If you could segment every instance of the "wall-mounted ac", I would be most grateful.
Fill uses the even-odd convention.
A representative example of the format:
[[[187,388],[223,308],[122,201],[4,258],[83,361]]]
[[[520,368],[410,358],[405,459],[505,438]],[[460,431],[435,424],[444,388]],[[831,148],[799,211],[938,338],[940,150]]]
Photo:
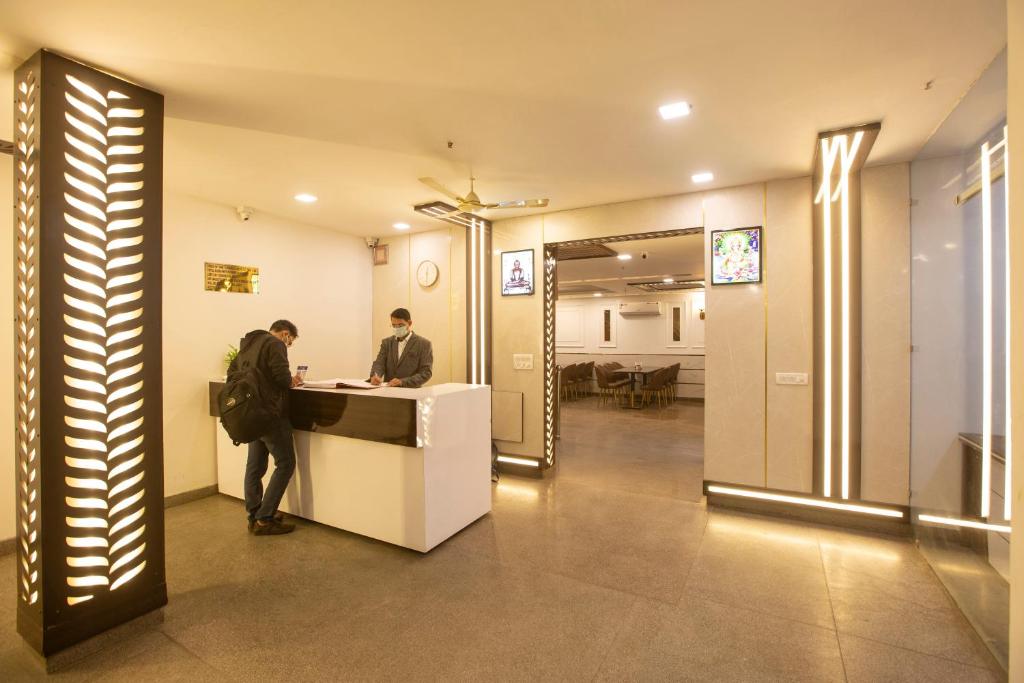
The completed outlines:
[[[619,303],[619,313],[623,316],[657,316],[661,315],[661,302],[638,302],[636,303]]]

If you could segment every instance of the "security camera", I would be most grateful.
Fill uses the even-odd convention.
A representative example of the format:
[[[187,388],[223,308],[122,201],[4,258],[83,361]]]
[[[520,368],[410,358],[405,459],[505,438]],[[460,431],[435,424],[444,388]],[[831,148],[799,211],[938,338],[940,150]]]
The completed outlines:
[[[371,237],[364,237],[365,241],[368,248],[375,248],[379,242],[379,238]]]
[[[237,206],[236,210],[238,217],[241,222],[246,222],[250,220],[254,214],[254,209],[250,207],[244,206]]]
[[[644,251],[642,252],[641,253],[641,258],[643,259],[647,259],[648,257],[648,252]]]

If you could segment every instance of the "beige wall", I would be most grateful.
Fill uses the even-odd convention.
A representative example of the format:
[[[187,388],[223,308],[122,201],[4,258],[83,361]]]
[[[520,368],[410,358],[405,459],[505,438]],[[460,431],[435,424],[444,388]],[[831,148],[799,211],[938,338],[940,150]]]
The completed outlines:
[[[1020,301],[1024,288],[1024,173],[1011,172],[1009,183],[1011,234],[1010,252],[1012,280],[1011,330],[1014,342],[1010,359],[1012,396],[1012,442],[1018,444],[1024,443],[1024,342],[1024,307]],[[1010,644],[1009,681],[1024,681],[1024,544],[1021,540],[1021,519],[1024,514],[1024,468],[1019,457],[1013,471],[1012,495],[1016,535],[1011,545]],[[1024,137],[1024,0],[1011,0],[1008,4],[1008,49],[1009,59],[1008,126],[1015,159],[1020,157],[1018,150],[1024,147],[1016,142]]]
[[[768,487],[808,493],[813,491],[813,386],[776,385],[774,379],[775,372],[804,372],[813,377],[813,280],[811,267],[792,267],[796,263],[810,264],[813,258],[812,190],[810,177],[768,182],[765,203],[766,217],[766,237],[764,258],[766,285],[766,346],[768,374],[766,378],[766,465]]]
[[[4,283],[4,295],[0,297],[0,392],[0,433],[7,435],[0,453],[6,454],[0,463],[0,540],[11,538],[15,535],[15,522],[14,397],[15,376],[14,341],[13,319],[14,315],[13,272],[14,247],[13,229],[13,157],[0,154],[0,244],[0,282]],[[14,94],[13,73],[7,62],[13,62],[0,53],[0,92]],[[0,106],[0,137],[9,140],[13,130],[13,116],[12,105]]]
[[[765,400],[766,326],[765,293],[771,282],[766,276],[760,285],[709,286],[706,295],[705,452],[705,479],[757,486],[766,485],[766,404]],[[711,273],[710,254],[711,232],[715,230],[765,225],[763,239],[765,252],[772,248],[772,226],[765,224],[765,184],[758,184],[709,192],[704,195],[706,273]]]
[[[862,328],[862,497],[868,500],[909,505],[910,401],[910,245],[909,214],[910,180],[908,163],[886,166],[865,168],[862,172],[862,270],[861,293]]]
[[[465,353],[466,321],[465,294],[465,230],[459,226],[385,238],[380,242],[389,246],[389,264],[372,267],[373,296],[372,305],[372,352],[377,353],[381,339],[392,335],[389,314],[394,308],[405,307],[411,311],[415,331],[432,341],[434,356],[433,375],[430,384],[465,381],[466,373]],[[432,261],[439,268],[439,277],[434,285],[424,288],[417,281],[417,269],[424,260]]]
[[[494,223],[492,237],[492,384],[494,391],[523,392],[522,442],[494,441],[502,453],[542,458],[544,453],[543,420],[544,373],[543,356],[543,253],[545,216],[533,216],[504,220]],[[535,294],[531,296],[501,297],[500,252],[534,248]],[[513,354],[533,354],[533,370],[516,370],[513,366]]]
[[[495,270],[501,250],[535,248],[538,280],[542,273],[541,253],[546,242],[705,226],[707,242],[713,229],[764,225],[765,274],[762,286],[709,287],[707,294],[706,346],[705,479],[808,492],[812,490],[812,386],[781,386],[774,384],[775,372],[812,372],[813,338],[812,282],[812,212],[810,179],[801,178],[512,219],[495,223]],[[872,355],[866,362],[864,409],[872,423],[865,426],[865,497],[906,505],[909,493],[909,189],[907,164],[865,169],[863,197],[865,253],[865,352]],[[501,298],[497,280],[494,284],[494,390],[524,392],[524,438],[521,443],[497,442],[503,453],[543,457],[543,299],[540,281],[533,297]],[[534,371],[512,369],[512,353],[534,353]]]
[[[241,223],[232,208],[170,193],[165,195],[163,254],[164,272],[163,320],[164,434],[165,488],[168,496],[216,483],[215,452],[215,420],[208,415],[207,381],[224,375],[222,358],[229,344],[237,344],[240,337],[252,329],[265,328],[277,318],[289,318],[299,327],[300,337],[288,353],[291,364],[309,363],[311,377],[364,376],[370,361],[370,256],[364,240],[329,230],[290,223],[258,212],[248,223]],[[202,282],[204,261],[259,266],[263,291],[258,296],[204,291]]]

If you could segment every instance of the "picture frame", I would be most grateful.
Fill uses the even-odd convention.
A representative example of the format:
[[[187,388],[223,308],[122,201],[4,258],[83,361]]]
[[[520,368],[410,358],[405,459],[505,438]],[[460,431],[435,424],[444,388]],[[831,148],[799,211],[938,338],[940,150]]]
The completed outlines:
[[[733,229],[712,231],[710,236],[711,264],[711,285],[758,284],[763,281],[763,233],[762,226],[755,226]]]
[[[501,253],[501,281],[502,285],[501,296],[525,296],[534,295],[535,289],[534,248]]]

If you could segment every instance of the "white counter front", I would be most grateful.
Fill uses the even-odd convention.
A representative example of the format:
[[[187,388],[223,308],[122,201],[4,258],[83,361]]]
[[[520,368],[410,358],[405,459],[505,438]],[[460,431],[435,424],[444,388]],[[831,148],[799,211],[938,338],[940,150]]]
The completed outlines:
[[[313,430],[295,429],[296,469],[280,508],[287,513],[425,553],[491,510],[491,437],[490,386],[459,384],[444,384],[416,389],[390,388],[363,390],[292,389],[293,423]],[[319,432],[317,426],[296,413],[296,405],[339,403],[339,413],[366,415],[365,420],[382,419],[372,416],[374,405],[401,406],[392,400],[415,401],[415,447]],[[242,499],[247,446],[235,447],[220,425],[216,431],[219,492]],[[316,392],[317,396],[298,396],[298,392]],[[273,470],[272,456],[264,486]]]

